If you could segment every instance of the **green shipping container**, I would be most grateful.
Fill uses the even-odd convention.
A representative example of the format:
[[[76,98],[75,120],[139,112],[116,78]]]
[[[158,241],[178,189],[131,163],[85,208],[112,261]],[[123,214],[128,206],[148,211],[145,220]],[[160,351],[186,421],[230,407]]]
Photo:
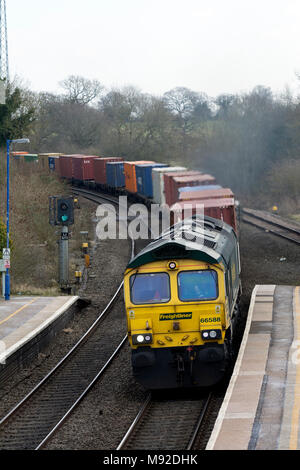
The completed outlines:
[[[38,155],[36,154],[26,154],[28,155],[24,155],[24,160],[27,162],[34,162],[32,161],[38,162]]]

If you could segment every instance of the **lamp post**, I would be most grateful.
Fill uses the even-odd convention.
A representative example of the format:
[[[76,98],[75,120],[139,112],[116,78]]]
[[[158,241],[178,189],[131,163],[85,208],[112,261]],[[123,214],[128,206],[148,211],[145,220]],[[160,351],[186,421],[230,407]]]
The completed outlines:
[[[9,210],[10,206],[9,193],[9,184],[10,178],[9,180],[10,172],[10,145],[13,144],[26,144],[31,142],[28,138],[22,138],[24,139],[19,139],[7,140],[7,203],[6,226],[6,247],[9,251]],[[6,301],[10,300],[10,268],[6,268],[5,281],[5,299]]]

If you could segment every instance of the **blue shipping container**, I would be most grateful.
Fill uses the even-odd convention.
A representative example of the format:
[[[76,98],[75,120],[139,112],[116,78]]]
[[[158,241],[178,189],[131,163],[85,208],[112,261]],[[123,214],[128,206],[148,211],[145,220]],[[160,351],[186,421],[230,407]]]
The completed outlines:
[[[204,190],[212,190],[221,189],[221,186],[219,185],[203,185],[201,186],[191,186],[183,187],[179,188],[179,192],[195,191]]]
[[[58,158],[59,157],[48,157],[48,159],[49,169],[53,171],[55,170],[55,163]]]
[[[140,194],[147,197],[152,198],[153,196],[152,170],[154,168],[162,167],[166,167],[170,165],[164,164],[144,164],[142,165],[136,165],[136,172],[137,192]]]
[[[124,163],[122,162],[107,162],[106,165],[106,184],[111,187],[115,188],[124,187],[125,185]]]

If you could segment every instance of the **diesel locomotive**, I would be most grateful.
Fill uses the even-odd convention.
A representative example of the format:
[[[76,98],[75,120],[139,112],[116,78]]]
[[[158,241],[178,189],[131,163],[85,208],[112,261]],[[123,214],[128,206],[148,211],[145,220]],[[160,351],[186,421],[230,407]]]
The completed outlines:
[[[147,389],[163,389],[183,387],[207,387],[218,383],[223,377],[230,362],[234,329],[238,316],[238,308],[241,291],[239,246],[237,235],[231,226],[222,221],[207,216],[201,217],[196,215],[173,226],[145,248],[128,264],[124,277],[124,291],[129,341],[131,349],[133,376]]]

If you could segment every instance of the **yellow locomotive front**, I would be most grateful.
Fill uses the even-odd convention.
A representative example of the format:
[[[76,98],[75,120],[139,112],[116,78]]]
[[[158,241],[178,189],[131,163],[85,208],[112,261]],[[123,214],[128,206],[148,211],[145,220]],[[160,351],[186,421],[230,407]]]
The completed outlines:
[[[216,383],[223,377],[229,358],[233,309],[228,297],[227,268],[221,257],[217,263],[208,252],[203,257],[203,250],[194,250],[191,258],[186,258],[187,250],[182,251],[182,241],[179,248],[176,242],[177,256],[173,258],[155,260],[157,252],[159,258],[163,258],[162,253],[168,254],[167,246],[164,242],[165,251],[155,244],[154,248],[138,257],[140,261],[128,266],[124,279],[124,288],[129,340],[132,351],[132,362],[134,377],[146,387],[151,389],[198,386],[209,386]],[[174,247],[174,240],[168,244]]]

